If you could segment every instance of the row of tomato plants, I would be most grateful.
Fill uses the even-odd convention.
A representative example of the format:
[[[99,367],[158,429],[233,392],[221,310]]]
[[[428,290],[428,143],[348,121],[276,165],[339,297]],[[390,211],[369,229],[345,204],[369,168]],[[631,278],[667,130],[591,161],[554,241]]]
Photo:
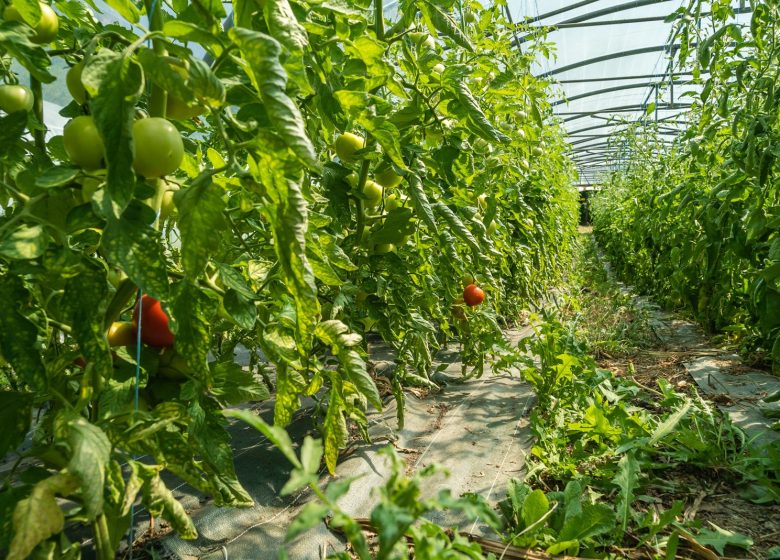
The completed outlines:
[[[632,153],[624,170],[612,174],[603,193],[592,200],[594,233],[612,262],[623,276],[669,305],[685,307],[711,332],[725,332],[761,361],[780,363],[780,195],[777,147],[780,136],[780,97],[775,86],[780,70],[777,60],[780,49],[775,30],[780,15],[777,1],[755,6],[747,24],[728,2],[714,2],[712,11],[697,0],[692,0],[679,10],[675,39],[680,44],[679,65],[690,70],[702,89],[692,98],[686,130],[672,146],[664,146],[657,133],[637,130],[627,141]]]
[[[548,54],[544,44],[522,52],[511,45],[519,30],[503,20],[503,6],[428,0],[400,2],[390,22],[380,0],[329,3],[277,0],[233,3],[229,26],[223,3],[111,1],[112,24],[85,1],[14,0],[5,7],[0,28],[3,84],[0,88],[0,188],[4,201],[0,219],[0,292],[7,304],[0,312],[2,370],[0,454],[11,466],[0,488],[0,547],[10,558],[78,556],[80,543],[70,543],[62,531],[68,522],[91,526],[99,559],[112,558],[131,521],[132,504],[139,498],[153,515],[165,517],[183,537],[195,537],[195,527],[159,476],[166,469],[227,507],[251,505],[251,498],[236,478],[223,409],[274,394],[274,423],[283,429],[306,395],[317,399],[325,463],[332,473],[350,421],[364,427],[366,406],[384,404],[366,363],[365,333],[374,332],[397,350],[396,367],[389,381],[398,400],[408,384],[432,384],[429,374],[436,349],[447,339],[460,339],[470,374],[481,375],[487,355],[502,349],[501,324],[560,278],[572,251],[576,206],[560,130],[550,122],[545,83],[529,74],[534,57]],[[70,120],[62,135],[47,134],[43,98],[45,91],[68,91],[73,99],[59,113]],[[236,361],[240,348],[248,349],[250,368]]]

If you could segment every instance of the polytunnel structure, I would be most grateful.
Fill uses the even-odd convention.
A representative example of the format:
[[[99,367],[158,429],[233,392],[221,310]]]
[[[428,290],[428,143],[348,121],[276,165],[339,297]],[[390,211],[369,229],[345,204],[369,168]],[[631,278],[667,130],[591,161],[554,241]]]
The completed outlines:
[[[0,0],[0,464],[0,558],[62,560],[461,560],[780,558],[780,0]]]

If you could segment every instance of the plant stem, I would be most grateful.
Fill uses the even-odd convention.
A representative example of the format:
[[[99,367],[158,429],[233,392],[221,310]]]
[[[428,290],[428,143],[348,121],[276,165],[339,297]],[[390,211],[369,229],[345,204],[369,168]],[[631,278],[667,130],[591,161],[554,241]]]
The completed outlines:
[[[375,31],[376,35],[379,40],[384,40],[385,33],[384,28],[383,0],[374,0],[375,8]]]
[[[165,117],[167,106],[167,92],[156,84],[152,84],[151,87],[149,111],[151,117]],[[156,32],[162,30],[162,9],[161,11],[162,0],[145,0],[145,4],[149,21],[149,32]],[[163,40],[156,36],[152,40],[153,49],[156,55],[162,57],[167,55],[167,51]]]
[[[114,560],[114,552],[111,546],[110,537],[108,527],[107,519],[104,513],[101,513],[95,520],[93,523],[93,531],[95,536],[96,554],[98,560]]]
[[[30,86],[34,96],[33,111],[36,119],[43,128],[37,128],[33,132],[33,136],[36,147],[44,159],[50,161],[46,148],[44,115],[43,106],[43,95],[41,82],[36,78],[31,76],[30,81]]]

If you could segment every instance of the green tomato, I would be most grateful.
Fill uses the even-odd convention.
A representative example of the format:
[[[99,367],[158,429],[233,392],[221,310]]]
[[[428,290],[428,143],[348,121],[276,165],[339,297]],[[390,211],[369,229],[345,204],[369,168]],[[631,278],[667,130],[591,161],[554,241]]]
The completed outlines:
[[[187,379],[188,375],[193,373],[186,360],[183,356],[176,352],[174,348],[170,347],[164,350],[160,355],[158,372],[158,376],[164,379],[175,380],[179,381]]]
[[[477,20],[476,16],[473,11],[470,10],[465,12],[465,21],[468,23],[475,23]]]
[[[496,233],[497,229],[497,224],[494,219],[494,221],[491,221],[491,222],[487,228],[487,232],[489,236],[493,236]]]
[[[438,63],[432,68],[432,72],[435,76],[440,77],[443,72],[444,72],[446,68],[445,67],[442,63]]]
[[[365,139],[361,136],[347,132],[338,136],[335,142],[335,150],[341,161],[348,163],[353,162],[357,159],[354,153],[365,147]]]
[[[359,181],[359,177],[357,173],[352,172],[345,177],[346,182],[353,188],[357,187]]]
[[[87,170],[93,170],[101,168],[105,153],[105,148],[92,116],[78,116],[65,125],[63,135],[64,148],[73,163]]]
[[[51,7],[47,4],[40,1],[41,17],[38,23],[33,27],[35,31],[35,35],[31,37],[31,41],[38,44],[47,44],[52,42],[57,36],[59,24],[57,15]],[[22,16],[14,6],[10,5],[5,8],[3,14],[4,21],[11,21],[24,22]]]
[[[436,45],[434,38],[432,36],[428,35],[421,43],[421,47],[423,47],[429,49],[434,49]]]
[[[158,178],[169,174],[177,170],[181,164],[184,154],[184,146],[180,133],[173,124],[163,118],[156,117],[137,120],[133,126],[134,157],[133,166],[136,172],[147,178]]]
[[[403,176],[396,174],[392,166],[388,166],[375,173],[375,181],[385,188],[393,188],[398,186],[403,180]]]
[[[385,210],[389,212],[398,208],[402,207],[402,202],[397,194],[394,193],[389,195],[385,198]]]
[[[488,197],[487,193],[482,193],[484,194],[479,195],[477,201],[479,207],[482,208],[486,208],[487,206],[488,201]]]
[[[516,113],[516,117],[520,120],[528,120],[529,116],[527,112],[521,110]]]
[[[105,183],[105,174],[100,174],[103,176],[93,177],[94,176],[85,177],[80,181],[82,186],[82,200],[86,203],[91,202],[94,195]]]
[[[544,152],[542,148],[539,146],[535,146],[532,150],[532,155],[536,157],[542,156]]]
[[[166,190],[163,195],[161,203],[159,221],[162,224],[167,220],[175,213],[176,209],[174,201],[175,190]]]
[[[373,207],[378,206],[382,199],[384,187],[371,180],[367,180],[362,191],[368,206]]]
[[[373,249],[373,254],[378,255],[386,254],[395,251],[395,245],[390,243],[386,243],[384,244],[376,244]]]
[[[189,107],[186,103],[175,96],[169,95],[167,99],[166,117],[177,120],[189,120],[201,115],[205,112],[205,108],[199,104],[195,104]]]
[[[28,87],[20,85],[0,85],[0,109],[10,114],[19,111],[31,111],[34,101],[34,96],[32,92]]]
[[[68,91],[76,102],[81,105],[85,103],[87,98],[87,93],[81,81],[82,74],[84,66],[84,61],[80,61],[68,70],[66,77],[66,83]]]

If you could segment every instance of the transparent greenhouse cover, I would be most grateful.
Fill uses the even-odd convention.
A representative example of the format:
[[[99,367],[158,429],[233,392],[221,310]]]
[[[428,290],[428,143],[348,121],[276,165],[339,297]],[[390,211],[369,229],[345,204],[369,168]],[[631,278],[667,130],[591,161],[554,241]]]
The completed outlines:
[[[674,57],[675,47],[671,42],[673,24],[663,21],[677,9],[688,4],[688,0],[508,0],[510,14],[514,22],[528,21],[534,26],[546,27],[549,31],[546,40],[555,44],[555,56],[550,60],[540,59],[533,70],[536,75],[546,75],[559,83],[554,88],[554,113],[560,117],[567,132],[573,159],[577,162],[581,185],[592,184],[605,171],[620,165],[619,147],[608,141],[611,134],[633,122],[657,122],[662,136],[670,142],[686,123],[686,111],[691,99],[683,94],[700,89],[689,83],[692,75],[677,67]],[[733,4],[740,22],[749,22],[750,4],[744,0],[736,0]]]
[[[663,21],[689,0],[507,0],[509,14],[514,23],[526,22],[549,31],[545,41],[554,44],[552,59],[538,59],[532,70],[536,75],[547,76],[556,83],[553,89],[554,113],[559,116],[568,134],[572,157],[577,164],[582,186],[596,182],[602,173],[620,164],[619,147],[608,141],[611,134],[633,122],[657,122],[664,137],[671,141],[685,125],[689,99],[684,94],[699,88],[689,83],[692,75],[672,65],[674,46],[670,42],[673,23]],[[60,134],[66,120],[58,115],[59,108],[71,101],[63,86],[64,80],[58,80],[53,86],[45,87],[47,124],[51,134]],[[102,1],[97,0],[101,13],[95,16],[106,24],[118,20],[116,13]],[[746,0],[734,0],[733,5],[741,22],[749,22],[750,3]],[[393,17],[398,0],[385,1],[387,17]],[[535,38],[520,36],[522,50]],[[63,63],[62,68],[52,68],[53,73],[64,75],[67,70]]]

